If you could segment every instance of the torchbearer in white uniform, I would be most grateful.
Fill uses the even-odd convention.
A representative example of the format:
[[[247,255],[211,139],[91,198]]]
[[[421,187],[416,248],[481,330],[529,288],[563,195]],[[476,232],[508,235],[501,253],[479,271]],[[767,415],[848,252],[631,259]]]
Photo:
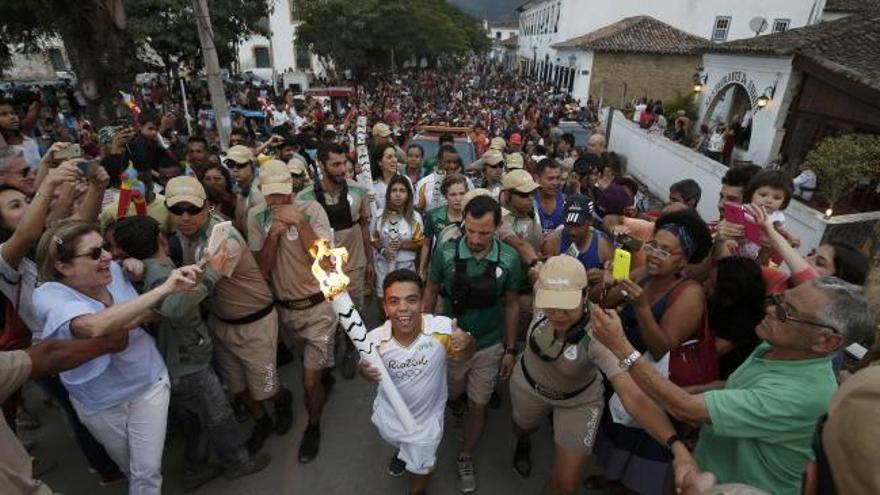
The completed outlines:
[[[384,390],[380,387],[374,403],[372,420],[383,439],[398,449],[388,466],[388,472],[393,476],[400,476],[406,471],[410,472],[410,495],[420,495],[426,493],[429,476],[435,464],[436,453],[443,435],[444,410],[447,398],[447,360],[467,360],[474,354],[476,347],[472,336],[458,327],[457,322],[446,317],[421,313],[422,285],[418,274],[409,269],[400,269],[389,273],[383,284],[383,304],[388,320],[381,326],[368,333],[366,341],[377,349],[390,377],[412,414],[418,427],[414,432],[406,432],[394,411]],[[380,371],[366,361],[362,360],[360,366],[361,375],[368,380],[380,381]]]

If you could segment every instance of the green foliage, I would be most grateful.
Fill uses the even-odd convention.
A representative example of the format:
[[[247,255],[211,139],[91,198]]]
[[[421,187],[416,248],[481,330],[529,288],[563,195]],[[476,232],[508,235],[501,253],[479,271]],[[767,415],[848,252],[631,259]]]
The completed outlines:
[[[698,116],[698,109],[695,97],[695,93],[691,92],[682,93],[682,92],[676,89],[674,97],[663,101],[664,112],[667,117],[675,116],[679,110],[684,110],[686,115],[692,122],[697,120]]]
[[[830,136],[825,138],[806,156],[805,167],[814,171],[818,179],[818,193],[832,207],[862,180],[880,178],[880,136],[864,134],[848,134],[840,136]]]
[[[390,67],[392,49],[396,64],[414,57],[431,59],[460,56],[472,51],[483,52],[489,48],[490,41],[478,22],[443,0],[327,0],[323,1],[303,1],[298,5],[303,23],[298,30],[299,39],[310,45],[313,52],[321,57],[332,59],[338,69],[350,68],[357,72],[383,70]]]

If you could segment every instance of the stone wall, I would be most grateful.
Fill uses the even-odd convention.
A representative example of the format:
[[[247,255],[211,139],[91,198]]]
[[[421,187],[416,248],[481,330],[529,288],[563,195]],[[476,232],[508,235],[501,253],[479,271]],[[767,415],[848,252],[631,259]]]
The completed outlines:
[[[638,96],[645,96],[649,98],[667,100],[675,96],[675,91],[688,92],[693,91],[693,76],[696,68],[701,66],[702,60],[699,55],[664,55],[609,53],[596,52],[593,59],[590,92],[592,96],[603,99],[604,103],[618,107]]]

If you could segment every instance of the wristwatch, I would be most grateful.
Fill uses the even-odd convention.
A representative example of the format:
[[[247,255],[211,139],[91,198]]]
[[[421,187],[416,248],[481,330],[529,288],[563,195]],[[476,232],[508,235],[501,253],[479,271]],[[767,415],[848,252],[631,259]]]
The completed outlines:
[[[677,442],[682,442],[682,440],[677,434],[673,434],[667,439],[665,443],[668,449],[672,450],[673,445]]]
[[[642,355],[639,351],[634,350],[634,351],[618,362],[621,369],[626,372],[631,368]]]

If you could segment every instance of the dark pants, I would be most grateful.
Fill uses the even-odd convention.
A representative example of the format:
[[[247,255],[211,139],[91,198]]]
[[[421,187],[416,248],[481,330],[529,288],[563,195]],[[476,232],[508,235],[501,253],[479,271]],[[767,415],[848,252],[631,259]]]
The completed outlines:
[[[176,379],[171,388],[172,400],[180,412],[183,423],[185,440],[184,473],[195,473],[205,468],[209,460],[208,444],[211,443],[221,463],[227,468],[247,461],[249,456],[244,447],[231,407],[215,372],[210,367]]]
[[[103,476],[108,476],[121,472],[118,466],[109,456],[104,448],[81,422],[70,401],[68,393],[57,376],[50,376],[35,380],[39,385],[59,406],[64,412],[73,430],[75,440],[78,446],[85,456],[90,467]]]

